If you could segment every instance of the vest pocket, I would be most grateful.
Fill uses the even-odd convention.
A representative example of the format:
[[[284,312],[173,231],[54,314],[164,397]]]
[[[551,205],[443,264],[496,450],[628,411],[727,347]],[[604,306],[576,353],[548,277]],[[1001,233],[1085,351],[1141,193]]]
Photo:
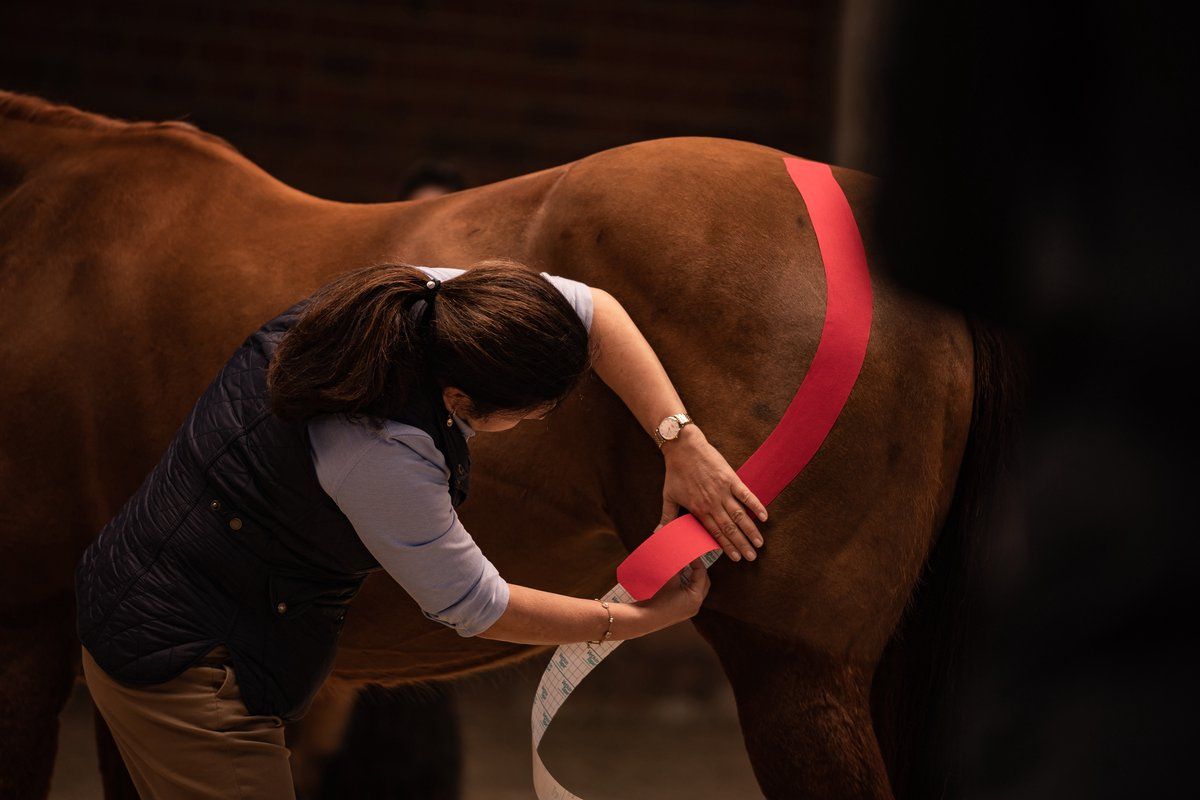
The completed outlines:
[[[307,614],[318,616],[340,625],[344,619],[349,602],[356,594],[361,583],[360,579],[328,579],[271,570],[268,576],[269,594],[273,612],[278,618],[291,619]]]

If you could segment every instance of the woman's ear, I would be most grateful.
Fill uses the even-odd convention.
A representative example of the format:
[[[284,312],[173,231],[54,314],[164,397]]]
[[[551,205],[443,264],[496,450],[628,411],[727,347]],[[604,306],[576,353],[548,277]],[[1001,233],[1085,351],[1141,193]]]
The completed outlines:
[[[456,387],[448,386],[443,388],[442,393],[443,403],[448,410],[461,418],[471,407],[471,402],[469,396]]]

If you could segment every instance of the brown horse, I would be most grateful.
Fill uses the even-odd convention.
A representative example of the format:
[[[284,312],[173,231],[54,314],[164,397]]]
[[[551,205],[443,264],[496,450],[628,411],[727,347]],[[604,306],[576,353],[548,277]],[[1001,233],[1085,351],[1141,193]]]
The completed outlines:
[[[426,201],[360,205],[319,200],[276,181],[221,140],[179,123],[125,123],[0,92],[0,484],[3,488],[0,588],[0,796],[42,797],[55,751],[56,719],[70,687],[78,646],[73,634],[72,569],[83,547],[137,487],[211,377],[249,331],[340,272],[380,260],[459,266],[496,254],[607,289],[620,299],[656,349],[692,414],[731,464],[738,466],[776,424],[814,354],[825,313],[822,264],[806,211],[777,150],[731,139],[687,137],[640,142],[509,180]],[[988,459],[970,441],[987,444],[1000,397],[989,388],[1000,364],[960,314],[908,295],[872,262],[876,312],[862,375],[832,433],[804,473],[773,504],[760,560],[714,565],[712,590],[695,624],[716,650],[733,685],[750,760],[769,797],[890,797],[889,774],[872,724],[871,681],[909,603],[935,540],[958,540],[973,498],[965,492]],[[613,583],[615,564],[654,529],[661,508],[662,462],[653,444],[614,394],[593,378],[549,419],[473,443],[475,474],[463,520],[507,580],[565,594],[593,596]],[[333,681],[386,684],[486,669],[535,655],[545,649],[462,637],[425,619],[396,583],[383,574],[368,581],[347,620]],[[873,179],[835,168],[873,254],[869,225]]]

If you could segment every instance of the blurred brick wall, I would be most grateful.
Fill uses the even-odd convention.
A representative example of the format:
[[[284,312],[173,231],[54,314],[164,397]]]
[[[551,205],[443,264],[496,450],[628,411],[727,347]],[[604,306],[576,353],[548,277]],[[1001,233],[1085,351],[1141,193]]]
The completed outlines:
[[[831,158],[837,13],[833,0],[807,2],[711,0],[608,0],[601,2],[522,0],[291,2],[205,0],[201,2],[58,2],[6,0],[0,11],[0,88],[34,94],[126,120],[183,118],[228,139],[246,155],[285,182],[321,196],[354,201],[391,200],[405,168],[417,157],[447,157],[463,168],[472,183],[488,182],[574,160],[595,151],[634,141],[671,135],[714,135],[744,139],[819,158]]]

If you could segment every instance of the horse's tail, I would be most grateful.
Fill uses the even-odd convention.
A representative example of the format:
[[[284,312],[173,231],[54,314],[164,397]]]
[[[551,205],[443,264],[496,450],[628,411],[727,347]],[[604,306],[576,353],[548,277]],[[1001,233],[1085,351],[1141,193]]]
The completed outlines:
[[[874,723],[896,798],[902,799],[950,797],[954,780],[948,738],[953,735],[956,690],[963,663],[961,658],[973,604],[973,586],[982,536],[997,484],[1013,450],[1024,387],[1022,360],[1011,342],[988,323],[970,316],[967,321],[974,341],[974,395],[969,433],[950,509],[901,623],[885,651],[875,674],[871,698]]]

